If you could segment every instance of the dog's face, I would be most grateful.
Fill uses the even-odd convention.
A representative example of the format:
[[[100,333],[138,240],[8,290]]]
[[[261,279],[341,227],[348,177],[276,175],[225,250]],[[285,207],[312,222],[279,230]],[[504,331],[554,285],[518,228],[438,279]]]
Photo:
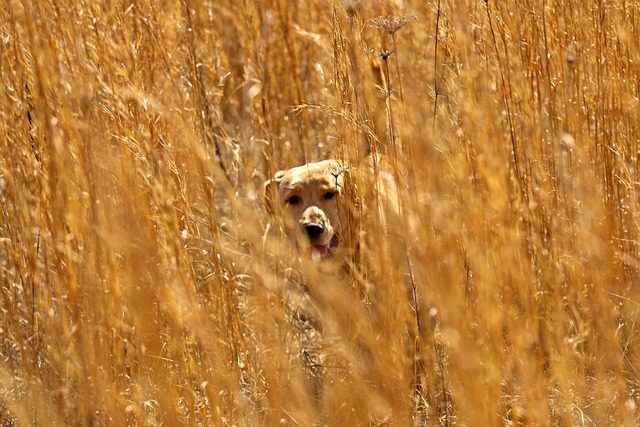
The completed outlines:
[[[346,169],[333,159],[314,163],[310,163],[290,169],[277,172],[274,179],[265,183],[265,198],[269,209],[272,214],[277,212],[282,215],[286,232],[295,239],[302,250],[308,251],[314,260],[319,260],[332,256],[335,252],[340,243],[342,230],[346,227],[345,220],[346,208],[343,199]]]

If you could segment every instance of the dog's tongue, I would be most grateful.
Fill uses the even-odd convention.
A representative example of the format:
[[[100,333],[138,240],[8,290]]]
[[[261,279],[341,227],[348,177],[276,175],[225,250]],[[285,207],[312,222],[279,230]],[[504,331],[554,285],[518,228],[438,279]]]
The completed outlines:
[[[329,251],[330,245],[331,244],[328,244],[324,245],[314,245],[315,248],[321,257],[326,257]]]

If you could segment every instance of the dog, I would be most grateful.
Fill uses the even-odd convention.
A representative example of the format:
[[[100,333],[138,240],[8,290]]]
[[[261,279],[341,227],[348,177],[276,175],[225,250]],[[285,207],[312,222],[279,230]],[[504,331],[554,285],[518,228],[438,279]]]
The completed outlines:
[[[314,261],[319,262],[336,257],[340,249],[348,246],[349,227],[353,225],[353,205],[347,196],[347,185],[349,177],[349,168],[336,160],[324,160],[279,171],[264,184],[265,203],[270,214],[282,218],[285,233],[295,241],[300,251],[307,253]]]
[[[376,218],[377,224],[382,226],[385,234],[393,233],[392,228],[400,222],[398,199],[398,185],[392,166],[387,158],[369,155],[356,168],[334,159],[315,162],[276,172],[273,178],[264,183],[264,198],[267,209],[272,216],[282,219],[286,234],[295,241],[300,251],[306,253],[315,261],[319,262],[358,252],[363,241],[363,228],[367,228],[366,222]]]
[[[418,318],[427,311],[420,306],[409,272],[408,243],[416,236],[410,216],[401,216],[400,193],[404,186],[403,176],[387,157],[370,155],[354,167],[338,160],[323,160],[279,171],[264,183],[264,201],[271,216],[282,224],[285,233],[294,242],[302,258],[314,260],[310,265],[303,262],[303,282],[309,283],[300,294],[295,294],[287,287],[287,293],[299,318],[303,318],[327,336],[348,331],[364,375],[370,383],[384,383],[385,370],[376,364],[374,346],[383,329],[394,335],[399,329],[389,327],[391,318],[407,332],[406,351],[412,360],[421,361],[420,350],[416,345],[422,321]],[[330,291],[326,283],[338,286],[345,283],[353,284],[357,292]],[[316,394],[322,395],[322,373],[316,377]],[[351,275],[352,281],[342,281],[344,272]],[[389,307],[387,301],[408,302]],[[353,325],[360,325],[352,330]]]

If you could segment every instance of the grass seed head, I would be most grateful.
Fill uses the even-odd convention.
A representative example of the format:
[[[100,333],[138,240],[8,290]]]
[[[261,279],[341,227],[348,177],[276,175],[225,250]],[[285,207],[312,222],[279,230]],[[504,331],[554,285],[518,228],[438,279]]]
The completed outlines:
[[[388,33],[389,35],[393,35],[403,27],[413,20],[417,20],[417,16],[410,14],[411,15],[395,16],[383,16],[372,18],[370,22],[376,27],[382,29]]]

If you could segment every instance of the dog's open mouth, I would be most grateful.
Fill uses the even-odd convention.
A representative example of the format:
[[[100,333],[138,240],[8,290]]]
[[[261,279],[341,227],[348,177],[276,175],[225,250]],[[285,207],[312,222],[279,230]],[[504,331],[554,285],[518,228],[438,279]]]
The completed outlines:
[[[311,253],[313,261],[318,261],[331,255],[335,250],[338,245],[339,241],[338,235],[334,234],[332,238],[328,244],[320,245],[315,245],[315,244],[311,246],[312,253]]]

